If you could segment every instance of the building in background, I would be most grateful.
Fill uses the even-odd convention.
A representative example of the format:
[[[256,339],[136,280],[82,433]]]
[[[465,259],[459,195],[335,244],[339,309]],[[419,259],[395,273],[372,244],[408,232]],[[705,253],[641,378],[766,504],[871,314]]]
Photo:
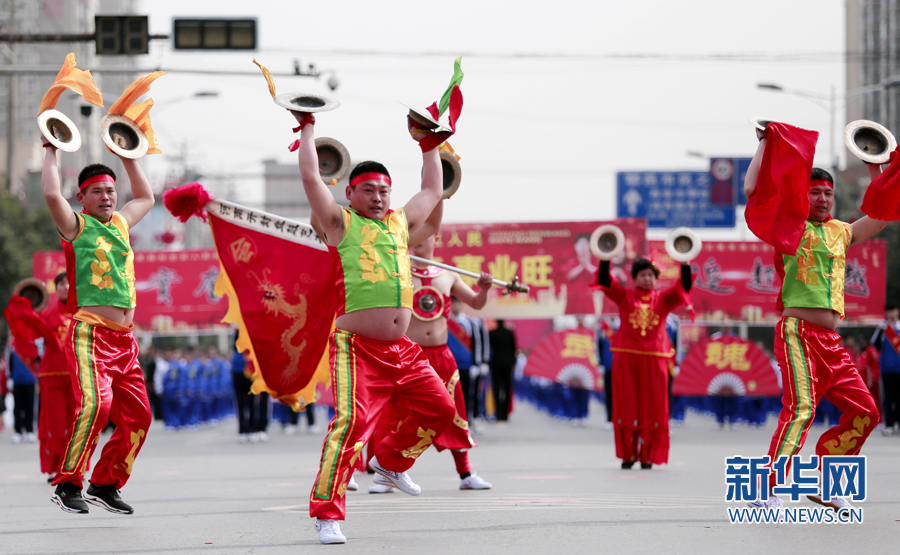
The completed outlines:
[[[43,159],[40,135],[36,121],[38,107],[44,94],[52,84],[67,54],[73,51],[80,69],[89,69],[103,94],[106,107],[112,103],[136,77],[136,58],[131,56],[96,56],[93,42],[67,43],[0,43],[0,171],[2,188],[30,203],[43,202],[40,190],[40,175]],[[4,0],[0,5],[0,33],[8,34],[65,33],[93,33],[95,14],[131,14],[140,9],[140,0]],[[77,124],[83,139],[83,146],[77,153],[62,153],[60,163],[63,193],[73,197],[77,190],[77,174],[84,165],[94,162],[106,163],[125,178],[120,180],[120,199],[123,204],[129,195],[130,187],[118,159],[106,150],[99,135],[99,123],[105,112],[82,101],[81,96],[66,91],[56,106]]]
[[[846,83],[846,122],[862,119],[875,121],[886,127],[897,137],[900,132],[900,0],[847,0],[845,4],[846,44]],[[869,180],[868,174],[862,161],[852,156],[848,156],[845,170],[842,174],[842,181],[848,185],[848,191],[852,197],[851,206],[858,207]],[[859,93],[865,87],[876,87],[872,92]]]
[[[264,172],[265,199],[264,211],[290,219],[308,223],[311,215],[311,209],[301,181],[298,163],[283,164],[271,159],[263,160]],[[345,192],[348,181],[345,179],[329,188],[338,203],[345,207],[350,207]]]

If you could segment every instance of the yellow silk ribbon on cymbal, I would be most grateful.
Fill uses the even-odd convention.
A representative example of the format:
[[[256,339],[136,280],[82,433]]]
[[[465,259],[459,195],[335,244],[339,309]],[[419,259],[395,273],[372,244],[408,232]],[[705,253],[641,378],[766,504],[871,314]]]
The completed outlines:
[[[267,82],[269,91],[273,99],[277,98],[276,97],[276,90],[274,82],[270,72],[266,67],[261,64],[254,58],[252,61],[261,69],[263,75]]]
[[[82,96],[85,101],[98,107],[103,108],[102,94],[96,85],[89,70],[83,71],[76,68],[75,53],[69,53],[54,83],[45,94],[39,106],[38,115],[49,109],[54,109],[62,93],[68,89]]]
[[[157,71],[141,77],[134,81],[113,104],[109,110],[109,114],[120,114],[134,121],[146,135],[149,145],[148,154],[157,154],[162,152],[157,148],[157,140],[150,122],[149,111],[153,104],[153,100],[149,99],[138,104],[133,103],[149,91],[151,83],[159,77],[167,73],[163,71]]]

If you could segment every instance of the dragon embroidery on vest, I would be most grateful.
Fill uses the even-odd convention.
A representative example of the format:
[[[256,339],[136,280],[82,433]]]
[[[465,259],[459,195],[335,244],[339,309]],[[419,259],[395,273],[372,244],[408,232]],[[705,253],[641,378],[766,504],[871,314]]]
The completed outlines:
[[[96,242],[99,247],[94,253],[97,259],[91,263],[92,276],[91,277],[91,284],[96,286],[101,289],[113,289],[113,281],[112,276],[106,274],[110,273],[112,269],[108,259],[107,254],[111,251],[112,245],[102,236],[97,238]]]
[[[388,280],[386,269],[375,266],[381,263],[381,257],[374,248],[373,244],[379,233],[378,228],[373,229],[369,223],[361,228],[360,234],[363,238],[361,243],[361,247],[364,252],[359,259],[362,270],[361,278],[370,282],[375,283]]]
[[[798,266],[797,279],[807,285],[818,285],[818,276],[814,271],[816,264],[815,256],[812,251],[821,243],[822,239],[815,234],[815,230],[811,229],[806,232],[803,237],[801,243],[801,254],[797,259]]]

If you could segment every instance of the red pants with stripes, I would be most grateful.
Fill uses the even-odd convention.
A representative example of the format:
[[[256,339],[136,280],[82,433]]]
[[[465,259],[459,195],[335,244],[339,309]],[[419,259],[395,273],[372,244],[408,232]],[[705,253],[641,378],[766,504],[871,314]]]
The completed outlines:
[[[809,428],[813,422],[816,407],[822,398],[829,400],[843,413],[837,425],[825,431],[816,443],[816,455],[857,455],[871,432],[879,422],[879,414],[873,399],[848,353],[840,344],[840,336],[834,331],[819,327],[797,318],[785,317],[776,326],[775,351],[783,377],[783,407],[768,453],[772,462],[783,456],[791,457],[799,452],[805,441]],[[774,487],[776,478],[773,471],[769,477],[769,485]]]
[[[458,473],[462,474],[471,471],[466,450],[477,445],[468,430],[468,423],[466,417],[465,399],[460,382],[458,367],[447,344],[438,346],[421,347],[424,354],[446,388],[456,409],[452,424],[441,434],[433,439],[433,443],[438,452],[447,449],[452,450]],[[402,415],[396,415],[389,404],[384,410],[370,442],[372,444],[382,441],[388,436],[390,428],[396,426]],[[374,452],[374,448],[369,448],[367,454],[369,460]]]
[[[90,482],[99,486],[113,485],[120,490],[130,477],[133,463],[143,444],[152,419],[146,387],[138,359],[138,346],[131,331],[106,320],[107,327],[74,320],[68,329],[66,349],[71,361],[72,376],[76,405],[73,427],[59,473],[52,485],[69,482],[83,487],[83,475],[103,430],[111,420],[117,427],[104,447],[91,475]]]
[[[415,461],[452,422],[456,411],[446,388],[429,364],[420,347],[405,337],[393,342],[381,342],[337,329],[331,336],[330,349],[332,385],[335,401],[335,417],[330,423],[324,442],[320,468],[310,496],[310,515],[317,518],[343,520],[345,515],[345,491],[354,467],[359,464],[363,447],[371,435],[386,404],[390,403],[394,413],[402,418],[374,448],[378,463],[387,470],[402,472],[408,470]]]

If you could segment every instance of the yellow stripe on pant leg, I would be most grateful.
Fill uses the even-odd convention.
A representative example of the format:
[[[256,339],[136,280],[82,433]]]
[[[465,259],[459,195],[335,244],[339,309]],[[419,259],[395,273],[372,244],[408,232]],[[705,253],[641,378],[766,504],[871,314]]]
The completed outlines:
[[[93,342],[93,326],[82,322],[76,322],[73,337],[73,348],[75,355],[77,372],[82,399],[82,407],[73,426],[73,434],[67,450],[64,470],[69,471],[79,467],[79,462],[89,449],[87,445],[96,422],[100,402],[99,391],[92,354]]]
[[[338,331],[335,335],[335,342],[336,346],[333,379],[332,385],[335,399],[336,418],[333,427],[327,436],[320,465],[319,477],[314,490],[314,499],[323,500],[331,499],[345,441],[354,420],[353,390],[355,374],[355,360],[352,354],[352,347],[353,341],[350,334]]]
[[[790,354],[790,363],[794,389],[794,402],[796,406],[793,412],[793,417],[786,429],[785,435],[776,452],[776,460],[783,455],[792,456],[800,449],[802,435],[812,419],[813,413],[812,395],[814,394],[808,359],[808,345],[801,336],[799,319],[795,319],[789,325],[785,325],[785,342]]]
[[[784,346],[784,359],[787,366],[788,376],[793,376],[794,371],[791,365],[791,359],[790,350],[786,336],[785,328],[790,319],[785,319],[778,323],[777,333],[779,333]],[[793,388],[792,380],[783,378],[783,387],[786,392],[789,392],[791,400],[796,398],[796,392]],[[775,445],[780,447],[784,440],[784,433],[788,430],[788,426],[781,426],[779,418],[778,438]],[[774,464],[775,460],[770,461]]]

